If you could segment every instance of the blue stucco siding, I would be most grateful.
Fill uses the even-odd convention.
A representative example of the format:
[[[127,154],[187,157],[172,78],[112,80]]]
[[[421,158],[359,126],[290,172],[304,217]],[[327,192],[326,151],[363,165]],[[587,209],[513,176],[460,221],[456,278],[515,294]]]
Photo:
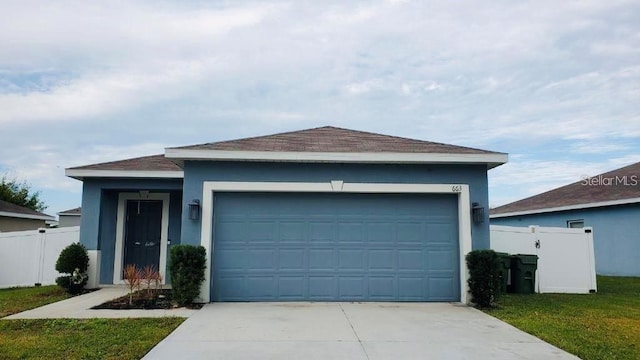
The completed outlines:
[[[436,184],[445,183],[466,184],[470,185],[470,200],[488,209],[487,178],[486,165],[406,165],[356,164],[306,163],[280,163],[184,161],[184,202],[188,203],[194,199],[202,200],[202,185],[204,181],[235,181],[244,182],[267,181],[290,182],[328,182],[332,180],[341,180],[347,182],[384,183],[419,183]],[[182,241],[189,244],[200,245],[200,221],[189,220],[187,210],[182,211]],[[472,225],[473,249],[489,248],[489,228],[488,211],[485,211],[485,223]]]
[[[182,180],[130,179],[85,179],[83,183],[83,197],[82,201],[83,211],[80,232],[80,242],[89,250],[100,250],[101,255],[100,272],[100,283],[109,284],[113,282],[117,211],[119,194],[123,192],[136,192],[140,190],[148,190],[154,192],[166,192],[170,193],[168,238],[172,245],[180,244],[182,203]]]
[[[584,220],[584,225],[594,229],[594,248],[596,267],[596,272],[602,275],[625,276],[640,276],[640,263],[639,259],[640,249],[640,204],[623,205],[576,210],[498,218],[491,219],[491,225],[522,226],[536,225],[554,227],[567,227],[567,220]]]

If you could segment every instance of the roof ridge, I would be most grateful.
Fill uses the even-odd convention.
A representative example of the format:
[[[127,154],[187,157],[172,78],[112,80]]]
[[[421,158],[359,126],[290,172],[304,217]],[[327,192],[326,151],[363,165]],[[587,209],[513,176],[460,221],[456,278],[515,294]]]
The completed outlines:
[[[287,131],[278,133],[242,138],[212,142],[203,143],[169,148],[170,149],[193,148],[191,147],[218,145],[231,143],[241,141],[248,141],[275,137],[284,135],[305,133],[316,130],[327,129],[331,129],[374,136],[401,140],[441,146],[446,147],[464,149],[489,153],[506,154],[501,152],[489,151],[477,148],[465,146],[455,145],[445,143],[406,137],[395,135],[382,134],[369,131],[357,130],[329,125],[323,126],[300,130]]]

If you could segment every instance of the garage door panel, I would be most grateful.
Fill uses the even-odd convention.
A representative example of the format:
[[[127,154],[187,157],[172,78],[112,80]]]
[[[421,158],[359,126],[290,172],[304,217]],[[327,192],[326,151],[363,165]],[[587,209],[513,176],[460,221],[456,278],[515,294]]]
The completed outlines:
[[[267,194],[229,193],[215,195],[214,212],[212,295],[213,301],[284,301],[303,300],[324,301],[347,300],[380,301],[455,301],[459,299],[459,269],[457,225],[457,198],[451,195],[303,194],[273,193]]]
[[[309,271],[333,271],[336,267],[335,255],[335,251],[333,248],[329,248],[319,249],[313,248],[308,250],[309,256]]]
[[[279,286],[278,292],[280,300],[298,300],[305,297],[305,276],[280,276],[278,284]]]
[[[360,244],[364,242],[364,228],[362,222],[350,221],[340,221],[338,224],[338,240],[342,243],[353,243]]]
[[[246,279],[246,286],[245,290],[246,296],[248,300],[258,301],[262,301],[275,300],[276,298],[275,294],[277,289],[275,288],[276,282],[276,276],[261,276],[249,275]]]
[[[367,288],[366,279],[362,276],[341,276],[339,279],[339,298],[346,300],[364,300],[367,296]]]
[[[327,243],[334,243],[336,239],[336,229],[334,221],[328,221],[314,217],[310,219],[308,228],[309,230],[309,238],[310,242],[314,244]]]
[[[430,297],[436,300],[446,301],[454,296],[453,292],[454,286],[454,281],[452,277],[445,277],[441,278],[435,277],[430,277],[428,281],[428,289]]]
[[[449,250],[431,250],[427,252],[427,258],[426,262],[429,271],[450,271],[452,262],[454,257],[453,251]]]
[[[369,260],[368,270],[375,271],[395,271],[396,267],[395,255],[395,251],[392,249],[370,249],[368,255],[368,262]]]
[[[215,280],[216,283],[215,286],[226,289],[223,293],[219,293],[218,301],[243,301],[246,295],[244,291],[245,287],[244,280],[245,282],[245,275],[232,276],[234,275],[222,275]]]
[[[278,264],[280,270],[289,270],[293,271],[304,272],[306,267],[305,264],[305,257],[306,253],[304,249],[281,249],[279,253]]]
[[[356,249],[346,249],[338,251],[338,270],[356,270],[365,271],[364,261],[365,263],[365,255],[363,249],[358,248]]]
[[[309,276],[309,288],[308,292],[310,300],[331,300],[335,298],[337,287],[337,276]]]
[[[367,238],[369,242],[386,243],[388,244],[393,243],[395,237],[394,235],[396,231],[394,223],[385,219],[387,221],[382,221],[372,222],[368,224],[367,229]]]
[[[424,241],[424,234],[425,234],[423,222],[417,221],[412,222],[398,222],[396,226],[397,226],[397,233],[396,242],[399,244],[422,244]]]
[[[406,250],[397,250],[398,258],[398,271],[415,271],[421,272],[424,270],[424,266],[423,261],[424,257],[422,249],[410,249]]]
[[[220,258],[217,265],[220,271],[226,271],[241,270],[245,269],[246,255],[247,255],[245,249],[242,248],[238,249],[228,249],[224,249],[225,256]]]
[[[390,301],[395,300],[395,296],[397,292],[396,284],[396,280],[394,276],[381,276],[369,275],[368,278],[369,295],[369,299],[373,300],[382,301]]]
[[[298,243],[307,241],[307,223],[303,221],[280,220],[278,229],[279,233],[278,241],[283,242],[291,242]]]
[[[455,233],[452,228],[452,224],[431,223],[426,225],[427,229],[426,231],[429,238],[429,245],[443,244],[448,245],[452,243],[452,233]]]
[[[422,301],[425,299],[424,284],[425,280],[424,277],[418,277],[398,276],[398,288],[399,300],[410,301]]]
[[[276,264],[276,251],[272,249],[256,249],[250,248],[247,251],[247,264],[246,268],[251,271],[267,271],[272,272]]]

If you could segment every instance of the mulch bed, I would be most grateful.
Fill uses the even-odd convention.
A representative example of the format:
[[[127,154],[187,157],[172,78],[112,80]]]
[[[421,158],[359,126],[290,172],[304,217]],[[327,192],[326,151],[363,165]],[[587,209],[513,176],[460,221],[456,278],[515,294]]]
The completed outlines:
[[[179,308],[172,299],[171,289],[163,289],[159,290],[155,290],[151,295],[148,295],[146,290],[141,290],[134,292],[131,304],[130,301],[130,296],[126,295],[106,302],[102,304],[92,307],[92,309],[105,309],[118,310],[141,309],[168,309]],[[200,309],[204,304],[192,304],[186,308],[193,309]]]

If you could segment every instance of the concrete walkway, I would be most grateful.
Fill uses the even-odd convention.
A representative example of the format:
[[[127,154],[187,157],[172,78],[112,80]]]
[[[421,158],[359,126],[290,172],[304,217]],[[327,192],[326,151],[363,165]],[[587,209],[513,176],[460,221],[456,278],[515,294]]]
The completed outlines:
[[[128,294],[128,290],[123,286],[108,286],[87,294],[77,296],[30,310],[4,317],[3,319],[31,319],[54,318],[127,318],[150,317],[165,317],[169,316],[180,317],[188,317],[199,311],[182,308],[165,310],[92,310],[91,307],[98,305],[118,297]]]
[[[449,359],[576,359],[578,358],[477,310],[458,304],[435,303],[212,303],[199,310],[198,315],[188,319],[171,334],[150,351],[144,359],[150,360],[175,359],[341,359],[374,360]]]

